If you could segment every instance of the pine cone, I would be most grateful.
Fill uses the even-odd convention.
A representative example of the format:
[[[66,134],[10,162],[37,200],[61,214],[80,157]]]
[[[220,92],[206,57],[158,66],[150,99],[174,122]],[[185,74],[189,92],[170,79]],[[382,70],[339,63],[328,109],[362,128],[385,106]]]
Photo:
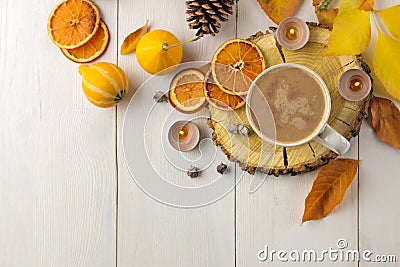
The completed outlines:
[[[232,8],[233,4],[233,0],[187,0],[186,5],[188,17],[187,20],[190,29],[197,29],[196,36],[203,36],[209,34],[213,36],[218,33],[221,25],[219,22],[220,21],[224,22],[228,20],[228,16],[233,13]]]

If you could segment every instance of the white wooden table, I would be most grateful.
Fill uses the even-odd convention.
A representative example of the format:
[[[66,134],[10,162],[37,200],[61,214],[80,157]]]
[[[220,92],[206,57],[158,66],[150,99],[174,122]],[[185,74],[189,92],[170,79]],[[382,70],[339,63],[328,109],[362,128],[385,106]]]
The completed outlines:
[[[271,249],[300,250],[309,249],[322,250],[336,247],[337,239],[345,238],[349,249],[370,250],[375,254],[397,254],[397,263],[374,264],[378,266],[400,266],[400,218],[399,199],[400,177],[399,172],[400,152],[381,142],[365,122],[359,137],[352,139],[352,149],[346,156],[361,159],[360,171],[345,196],[344,202],[325,219],[300,225],[305,200],[317,172],[295,176],[270,177],[254,195],[247,193],[251,177],[246,175],[234,190],[214,204],[195,209],[179,209],[160,204],[143,193],[133,181],[124,162],[121,144],[122,121],[129,101],[122,102],[116,109],[98,109],[89,104],[82,92],[76,64],[67,60],[48,38],[46,26],[48,15],[59,0],[32,1],[18,0],[1,0],[0,5],[0,249],[0,267],[52,266],[282,266],[280,261],[259,261],[256,254],[267,245]],[[171,31],[182,40],[193,38],[195,32],[188,30],[185,20],[185,4],[183,0],[95,0],[110,30],[111,42],[107,52],[100,60],[116,63],[126,71],[131,83],[131,94],[150,76],[139,67],[134,56],[121,56],[118,52],[124,37],[150,19],[152,29],[162,28]],[[236,37],[246,38],[273,25],[261,10],[255,0],[240,0],[236,16],[232,15],[216,38],[207,37],[195,43],[184,47],[184,61],[209,60],[216,48],[225,40]],[[296,14],[309,22],[316,20],[310,0],[306,0]],[[337,262],[341,266],[367,266],[368,262]],[[377,7],[388,7],[400,1],[377,1]],[[238,168],[230,174],[240,176],[243,172]],[[320,266],[334,266],[332,262],[326,261]],[[375,87],[378,94],[382,91],[376,82]],[[296,263],[308,267],[311,263]]]

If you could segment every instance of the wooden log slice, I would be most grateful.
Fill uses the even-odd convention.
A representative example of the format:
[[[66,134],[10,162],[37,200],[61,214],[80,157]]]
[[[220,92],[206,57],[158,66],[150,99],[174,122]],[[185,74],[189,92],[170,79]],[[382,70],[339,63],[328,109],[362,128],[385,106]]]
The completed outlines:
[[[313,70],[322,77],[329,89],[332,103],[332,107],[328,124],[349,140],[358,134],[362,121],[367,115],[367,111],[372,95],[361,101],[355,102],[346,101],[338,92],[338,80],[341,74],[349,69],[362,69],[369,74],[370,70],[359,55],[353,56],[324,56],[331,32],[329,29],[310,23],[310,40],[304,48],[294,51],[287,50],[278,46],[272,33],[257,33],[248,39],[255,43],[263,53],[268,67],[281,63],[295,63],[303,65]],[[213,135],[214,143],[220,146],[230,160],[238,162],[242,168],[252,174],[258,169],[263,172],[277,176],[289,173],[293,175],[311,171],[337,157],[337,154],[318,143],[313,141],[303,145],[294,147],[283,147],[275,146],[263,141],[254,132],[247,137],[236,134],[230,134],[227,129],[232,124],[242,124],[250,125],[247,118],[245,107],[234,111],[220,110],[210,105],[210,118],[208,124],[214,130]]]

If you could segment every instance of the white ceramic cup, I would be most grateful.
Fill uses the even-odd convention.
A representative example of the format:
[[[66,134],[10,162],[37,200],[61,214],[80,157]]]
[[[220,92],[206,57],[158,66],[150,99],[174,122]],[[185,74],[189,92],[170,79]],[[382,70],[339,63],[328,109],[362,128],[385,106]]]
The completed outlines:
[[[331,109],[331,100],[328,88],[322,78],[316,73],[310,69],[302,65],[289,63],[285,63],[279,64],[266,69],[254,80],[250,87],[246,100],[246,114],[251,126],[256,133],[265,141],[275,145],[289,147],[302,145],[312,140],[316,141],[327,147],[339,155],[345,154],[350,149],[350,144],[348,140],[327,124]],[[324,94],[326,102],[326,111],[324,117],[316,130],[307,138],[297,142],[285,143],[281,143],[266,136],[258,129],[251,115],[251,109],[254,113],[254,107],[251,107],[252,99],[255,90],[259,90],[258,88],[257,81],[266,74],[273,70],[281,68],[298,68],[311,74],[315,79],[319,81],[322,86],[322,90]]]

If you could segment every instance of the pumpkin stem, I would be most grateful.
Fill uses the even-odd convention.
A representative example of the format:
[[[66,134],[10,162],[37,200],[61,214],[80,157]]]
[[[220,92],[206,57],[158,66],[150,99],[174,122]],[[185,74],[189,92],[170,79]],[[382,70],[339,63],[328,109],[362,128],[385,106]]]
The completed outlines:
[[[181,43],[173,45],[168,45],[168,43],[163,43],[162,45],[162,49],[163,51],[167,51],[168,49],[173,48],[180,46],[182,46],[187,43],[194,42],[200,39],[203,36],[197,36],[196,38],[189,40],[184,41]]]
[[[83,76],[85,72],[89,67],[90,66],[84,65],[80,65],[78,69],[79,74],[82,76]]]

